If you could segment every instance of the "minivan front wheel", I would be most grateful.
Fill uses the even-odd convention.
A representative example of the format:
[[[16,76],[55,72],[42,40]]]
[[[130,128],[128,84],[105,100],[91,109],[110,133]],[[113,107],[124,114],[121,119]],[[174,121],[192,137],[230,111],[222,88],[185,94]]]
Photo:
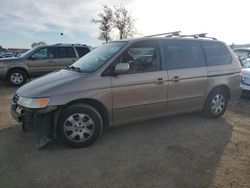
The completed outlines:
[[[58,135],[61,141],[67,145],[71,147],[76,148],[86,147],[91,145],[98,139],[101,134],[103,130],[103,124],[101,116],[98,111],[94,108],[86,104],[78,104],[70,106],[63,110],[62,114],[60,116],[58,127]]]
[[[25,82],[26,84],[27,79],[27,75],[23,70],[19,69],[12,69],[14,70],[10,70],[10,72],[8,74],[8,79],[9,83],[15,86],[20,86],[24,84]]]
[[[227,107],[228,100],[228,96],[226,92],[222,89],[220,88],[216,88],[216,89],[212,91],[209,95],[207,99],[203,110],[206,116],[212,118],[218,118],[222,116],[225,112]]]

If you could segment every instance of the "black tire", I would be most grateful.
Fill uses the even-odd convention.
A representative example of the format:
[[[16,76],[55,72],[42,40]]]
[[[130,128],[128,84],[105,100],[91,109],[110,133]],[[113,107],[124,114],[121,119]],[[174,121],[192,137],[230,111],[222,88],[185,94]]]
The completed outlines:
[[[26,83],[28,77],[25,71],[24,71],[20,69],[12,69],[8,74],[7,79],[10,84],[14,86],[20,86]],[[16,83],[13,79],[14,74],[15,75],[19,75],[20,80],[18,81],[17,79]]]
[[[213,118],[220,118],[225,112],[227,108],[228,100],[228,95],[226,91],[221,88],[217,88],[213,90],[212,90],[208,97],[207,98],[204,106],[203,113],[206,117]],[[216,104],[217,99],[219,100],[217,101],[222,101],[217,103]],[[224,100],[224,104],[223,106],[223,102]]]
[[[58,123],[57,131],[59,139],[65,144],[70,147],[75,148],[82,148],[87,147],[93,144],[101,135],[103,131],[103,122],[100,113],[94,108],[93,107],[86,104],[77,104],[70,106],[63,110],[60,116]],[[92,128],[91,127],[91,122],[93,123]],[[87,121],[90,125],[87,126]],[[87,130],[91,133],[87,133],[86,131]],[[86,120],[85,122],[83,119],[84,117]],[[65,129],[72,129],[70,130],[66,130],[65,132]],[[84,137],[82,141],[81,136]],[[78,119],[77,121],[77,117],[78,115]],[[71,122],[75,122],[75,124],[73,123]],[[80,119],[81,117],[82,121]]]

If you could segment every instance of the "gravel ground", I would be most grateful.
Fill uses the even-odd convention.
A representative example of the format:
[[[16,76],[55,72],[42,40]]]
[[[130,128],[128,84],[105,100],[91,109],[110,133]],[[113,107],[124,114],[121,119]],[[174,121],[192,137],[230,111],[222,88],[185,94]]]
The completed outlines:
[[[238,187],[242,188],[250,187],[250,99],[247,98],[231,103],[227,112],[222,118],[214,120],[207,119],[196,113],[177,116],[111,128],[91,147],[83,149],[69,149],[57,141],[51,143],[41,150],[35,149],[35,135],[22,133],[20,126],[10,117],[9,109],[15,88],[8,87],[0,83],[0,187],[106,187],[143,187],[196,188],[214,187],[223,188]]]

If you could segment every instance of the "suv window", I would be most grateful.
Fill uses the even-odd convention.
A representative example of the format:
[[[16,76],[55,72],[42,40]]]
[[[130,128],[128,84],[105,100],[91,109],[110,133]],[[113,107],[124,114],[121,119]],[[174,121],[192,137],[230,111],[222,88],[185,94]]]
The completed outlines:
[[[202,67],[206,66],[205,60],[203,55],[202,50],[198,41],[180,40],[168,40],[164,41],[164,51],[167,61],[167,66],[168,70],[178,69],[191,68],[198,67]]]
[[[85,55],[89,52],[90,52],[89,48],[85,47],[75,47],[80,58],[81,57]]]
[[[54,48],[48,47],[44,48],[42,48],[33,54],[31,57],[37,59],[44,59],[53,58],[57,55],[54,54],[56,54]]]
[[[157,45],[153,42],[146,41],[142,42],[139,42],[133,45],[123,54],[119,57],[119,62],[122,63],[129,63],[130,67],[129,73],[149,72],[156,71],[160,70],[160,64],[159,57],[157,49]]]
[[[56,57],[59,58],[67,58],[76,57],[73,47],[56,47],[57,55]]]
[[[210,41],[202,41],[201,43],[205,52],[206,59],[207,61],[207,65],[209,66],[224,65],[229,64],[233,61],[230,59],[232,58],[228,50],[224,44],[220,42]]]

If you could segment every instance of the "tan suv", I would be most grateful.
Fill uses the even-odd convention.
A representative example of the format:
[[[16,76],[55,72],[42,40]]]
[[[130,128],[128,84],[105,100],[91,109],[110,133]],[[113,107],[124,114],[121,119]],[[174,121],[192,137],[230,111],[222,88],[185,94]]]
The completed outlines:
[[[237,99],[240,95],[240,63],[231,50],[222,42],[208,38],[203,35],[180,35],[168,34],[167,37],[147,37],[136,39],[116,41],[105,44],[92,51],[69,67],[42,77],[31,82],[18,89],[13,99],[12,115],[17,121],[21,121],[24,130],[42,133],[47,137],[40,142],[41,146],[49,140],[59,137],[66,145],[73,147],[85,147],[94,143],[106,127],[153,118],[194,111],[202,111],[207,117],[218,118],[222,116],[226,110],[229,99]]]
[[[75,44],[57,44],[51,45],[42,46],[30,49],[30,50],[23,54],[19,57],[9,58],[4,58],[0,59],[0,78],[3,80],[7,80],[11,84],[15,86],[19,86],[25,84],[28,78],[40,76],[64,67],[71,65],[81,57],[90,52],[90,47],[85,45]]]

